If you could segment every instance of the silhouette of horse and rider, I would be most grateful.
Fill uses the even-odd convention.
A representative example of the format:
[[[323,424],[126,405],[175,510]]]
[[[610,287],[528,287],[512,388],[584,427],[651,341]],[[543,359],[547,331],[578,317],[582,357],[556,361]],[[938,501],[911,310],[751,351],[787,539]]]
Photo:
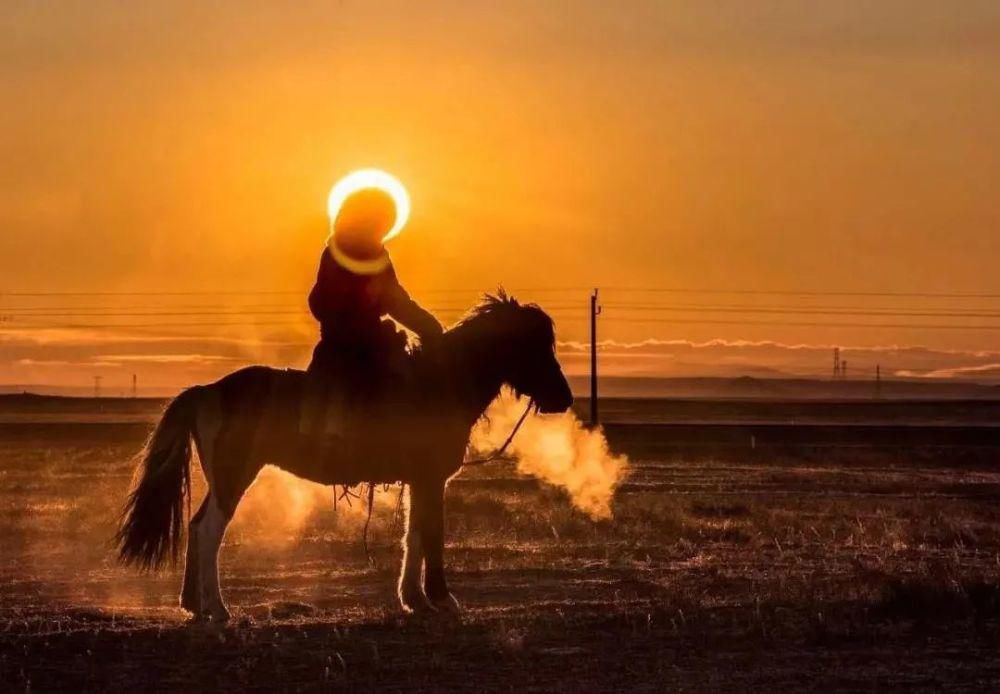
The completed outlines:
[[[143,450],[138,481],[127,500],[117,538],[121,561],[152,569],[169,559],[177,560],[184,531],[184,501],[190,497],[190,457],[196,448],[209,490],[188,525],[185,567],[180,603],[198,619],[225,621],[229,615],[219,587],[218,553],[226,529],[243,495],[266,463],[319,483],[352,485],[361,482],[402,482],[408,485],[407,519],[398,597],[405,610],[458,608],[446,584],[443,561],[444,489],[463,462],[471,429],[505,385],[532,399],[541,413],[565,412],[573,402],[570,389],[555,355],[554,323],[540,307],[521,303],[501,291],[478,304],[456,325],[446,332],[432,314],[413,301],[399,281],[382,241],[397,215],[394,199],[377,188],[364,188],[348,196],[338,210],[309,300],[309,308],[320,324],[320,337],[307,372],[253,366],[238,370],[213,383],[186,389],[168,405]],[[412,350],[396,322],[418,335],[421,344]]]

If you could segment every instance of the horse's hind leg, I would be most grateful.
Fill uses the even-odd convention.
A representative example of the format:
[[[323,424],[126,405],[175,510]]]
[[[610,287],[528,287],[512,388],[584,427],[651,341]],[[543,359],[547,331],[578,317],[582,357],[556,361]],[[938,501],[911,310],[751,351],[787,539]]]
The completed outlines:
[[[199,565],[198,538],[198,530],[206,511],[208,498],[206,498],[190,521],[187,537],[187,548],[185,564],[185,568],[180,601],[181,607],[189,611],[197,617],[201,614],[201,586]]]
[[[201,529],[209,504],[212,482],[212,464],[214,460],[216,444],[222,424],[222,419],[217,398],[207,399],[198,415],[193,433],[200,463],[208,484],[209,490],[188,526],[185,568],[180,599],[181,607],[191,612],[196,620],[203,616],[203,588],[201,555],[200,548],[204,543],[200,542]]]
[[[227,527],[243,494],[252,482],[260,468],[260,464],[252,460],[252,448],[246,443],[251,439],[244,431],[228,430],[228,434],[220,436],[222,416],[217,403],[215,407],[206,407],[199,417],[196,436],[201,464],[208,486],[206,496],[190,524],[185,574],[181,598],[181,605],[192,612],[197,620],[208,616],[214,621],[226,621],[230,617],[221,595],[218,566],[218,554]]]
[[[221,595],[218,565],[218,554],[224,534],[232,515],[222,509],[214,491],[207,496],[203,505],[205,512],[197,528],[197,565],[199,574],[201,613],[210,617],[214,621],[227,621],[230,616]]]

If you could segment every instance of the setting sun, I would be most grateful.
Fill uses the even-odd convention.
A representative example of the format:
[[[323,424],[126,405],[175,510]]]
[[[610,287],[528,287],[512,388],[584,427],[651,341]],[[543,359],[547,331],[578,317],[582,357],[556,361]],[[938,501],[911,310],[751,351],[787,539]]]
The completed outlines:
[[[405,188],[399,180],[387,172],[373,168],[366,168],[352,172],[341,179],[334,185],[329,193],[327,207],[331,230],[343,203],[353,193],[370,188],[375,188],[383,191],[391,197],[396,206],[396,216],[394,224],[382,240],[386,242],[398,235],[407,222],[410,211],[410,198]]]
[[[0,561],[0,692],[305,690],[310,691],[784,691],[1000,691],[1000,111],[1000,0],[765,0],[241,2],[0,1]]]

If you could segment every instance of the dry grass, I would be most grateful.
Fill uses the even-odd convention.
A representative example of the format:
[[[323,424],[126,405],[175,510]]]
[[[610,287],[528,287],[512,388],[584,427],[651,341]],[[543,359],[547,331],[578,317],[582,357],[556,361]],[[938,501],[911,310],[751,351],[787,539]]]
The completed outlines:
[[[10,690],[250,688],[299,690],[366,687],[571,690],[754,689],[777,686],[818,689],[984,687],[1000,677],[1000,660],[995,657],[1000,618],[1000,475],[983,466],[981,451],[972,467],[934,467],[923,454],[902,468],[897,450],[886,464],[870,453],[857,466],[825,465],[821,456],[736,460],[683,456],[638,462],[614,503],[614,520],[595,522],[572,507],[561,492],[518,477],[508,465],[486,466],[449,489],[447,558],[453,590],[466,608],[463,617],[404,618],[393,598],[398,530],[393,528],[394,492],[375,510],[374,543],[379,569],[371,570],[360,550],[358,514],[319,506],[276,542],[263,519],[246,510],[223,549],[223,580],[237,620],[223,629],[190,628],[175,608],[179,574],[138,576],[115,567],[108,543],[117,507],[130,480],[134,433],[84,442],[23,439],[6,446],[0,462],[0,679]]]

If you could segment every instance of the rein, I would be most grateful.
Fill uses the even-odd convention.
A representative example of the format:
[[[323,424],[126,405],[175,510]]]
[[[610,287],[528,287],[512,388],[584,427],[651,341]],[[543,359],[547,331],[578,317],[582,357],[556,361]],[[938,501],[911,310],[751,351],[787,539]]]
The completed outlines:
[[[488,456],[481,458],[471,459],[463,461],[462,466],[471,466],[489,463],[499,459],[506,451],[526,419],[535,403],[530,397],[528,403],[524,411],[507,438],[501,446],[496,449]]]

